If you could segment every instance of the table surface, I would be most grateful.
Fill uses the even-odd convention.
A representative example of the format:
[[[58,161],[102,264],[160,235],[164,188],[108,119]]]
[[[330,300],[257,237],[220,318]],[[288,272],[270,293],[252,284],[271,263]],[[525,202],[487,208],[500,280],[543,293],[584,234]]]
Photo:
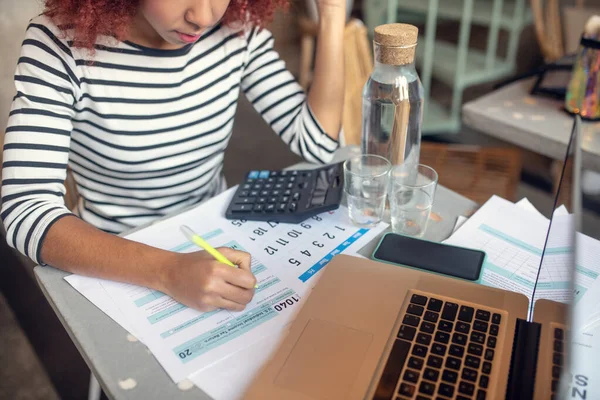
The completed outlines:
[[[558,160],[564,160],[574,118],[562,109],[564,102],[541,96],[531,96],[529,92],[533,84],[533,80],[529,79],[510,84],[475,100],[467,103],[463,107],[463,121],[466,126],[483,133]],[[583,164],[584,168],[600,171],[600,122],[584,122],[582,140]]]
[[[210,399],[210,397],[196,387],[179,388],[168,376],[146,347],[141,342],[132,342],[128,340],[128,332],[82,296],[63,279],[68,274],[55,268],[37,266],[34,272],[44,294],[88,365],[95,375],[108,397],[113,399]],[[459,215],[470,215],[478,208],[477,204],[446,188],[438,186],[432,211],[432,217],[425,235],[425,240],[440,241],[449,236]],[[342,149],[336,155],[336,160],[342,160],[358,150],[351,147]],[[379,238],[377,238],[363,248],[360,253],[366,256],[371,254]],[[138,384],[132,389],[124,390],[118,382],[132,379]],[[298,164],[292,168],[310,168],[311,164]]]

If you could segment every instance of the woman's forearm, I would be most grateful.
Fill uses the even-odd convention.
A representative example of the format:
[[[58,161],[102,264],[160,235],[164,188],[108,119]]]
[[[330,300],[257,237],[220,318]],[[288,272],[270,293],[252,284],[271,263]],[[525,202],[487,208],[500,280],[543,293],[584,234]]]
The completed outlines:
[[[316,117],[326,132],[334,139],[338,138],[341,127],[344,99],[344,41],[345,11],[344,6],[320,6],[320,11],[319,31],[317,41],[317,48],[315,60],[314,76],[308,96],[308,102]]]
[[[131,283],[159,290],[165,291],[164,283],[166,279],[167,270],[176,265],[176,258],[177,254],[145,245],[103,232],[73,216],[68,216],[62,218],[52,225],[44,241],[41,253],[41,259],[44,263],[66,271],[83,275]]]

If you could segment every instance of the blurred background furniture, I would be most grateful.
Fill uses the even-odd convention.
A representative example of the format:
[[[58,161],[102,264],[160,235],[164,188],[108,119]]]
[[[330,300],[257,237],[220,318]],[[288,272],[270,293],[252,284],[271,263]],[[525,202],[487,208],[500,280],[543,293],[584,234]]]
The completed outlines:
[[[477,131],[550,158],[562,163],[551,170],[554,188],[560,177],[557,172],[561,170],[574,118],[562,110],[564,102],[546,97],[532,97],[529,93],[532,83],[530,79],[513,83],[473,101],[466,103],[463,108],[463,118],[465,125]],[[590,170],[600,172],[600,124],[596,123],[584,122],[582,142],[583,167]]]
[[[422,27],[417,50],[416,61],[425,90],[426,95],[423,134],[459,132],[461,123],[460,116],[463,94],[466,88],[479,84],[496,81],[507,77],[515,72],[518,45],[521,32],[530,22],[530,14],[524,0],[419,0],[365,0],[364,7],[365,19],[370,32],[379,24],[395,22],[412,22]],[[442,105],[431,96],[430,89],[434,80],[452,88],[452,98],[449,106]],[[470,44],[472,26],[484,27],[487,31],[487,38],[485,48],[476,48]],[[437,25],[442,22],[454,24],[458,33],[458,38],[441,37],[437,34]],[[502,30],[507,34],[507,39],[501,39]]]
[[[600,14],[600,3],[596,2],[595,7],[592,0],[545,0],[531,0],[531,8],[533,15],[536,35],[541,50],[544,57],[547,62],[552,62],[557,60],[566,54],[572,53],[577,49],[585,21],[593,14]]]
[[[479,204],[483,204],[494,194],[512,201],[517,201],[517,187],[520,181],[521,171],[521,152],[515,147],[485,147],[470,145],[452,145],[428,142],[422,142],[420,162],[434,168],[438,173],[439,183]]]

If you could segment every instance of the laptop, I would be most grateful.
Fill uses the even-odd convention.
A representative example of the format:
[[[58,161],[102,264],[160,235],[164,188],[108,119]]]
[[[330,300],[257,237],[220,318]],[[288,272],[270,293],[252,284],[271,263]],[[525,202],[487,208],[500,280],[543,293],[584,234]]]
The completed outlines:
[[[529,299],[524,295],[460,280],[343,255],[339,255],[332,260],[291,326],[289,332],[272,358],[258,375],[243,398],[251,400],[366,399],[381,400],[422,399],[551,399],[558,389],[564,359],[567,313],[568,305],[542,299],[536,299],[531,313]],[[575,121],[567,155],[580,161],[580,123]],[[573,192],[579,182],[579,168],[574,168]],[[573,262],[571,257],[566,259],[572,271]],[[548,234],[553,233],[552,216]],[[543,255],[539,272],[545,265]]]

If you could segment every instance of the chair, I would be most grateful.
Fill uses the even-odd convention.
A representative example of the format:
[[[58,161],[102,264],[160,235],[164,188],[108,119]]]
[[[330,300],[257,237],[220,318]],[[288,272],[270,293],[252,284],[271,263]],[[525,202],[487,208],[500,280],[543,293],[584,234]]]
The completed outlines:
[[[562,13],[570,11],[562,8],[564,1],[556,0],[531,0],[531,8],[533,13],[536,36],[541,50],[544,57],[547,62],[552,62],[558,60],[568,52],[567,47],[564,41],[566,34],[563,22],[568,17]],[[575,9],[584,10],[584,0],[575,0]],[[582,32],[574,32],[577,36]],[[579,31],[584,30],[582,25]]]
[[[437,171],[440,184],[482,205],[494,194],[515,202],[517,189],[520,180],[521,168],[522,163],[520,150],[512,147],[484,147],[468,145],[445,144],[428,142],[422,142],[420,162],[432,167]]]

